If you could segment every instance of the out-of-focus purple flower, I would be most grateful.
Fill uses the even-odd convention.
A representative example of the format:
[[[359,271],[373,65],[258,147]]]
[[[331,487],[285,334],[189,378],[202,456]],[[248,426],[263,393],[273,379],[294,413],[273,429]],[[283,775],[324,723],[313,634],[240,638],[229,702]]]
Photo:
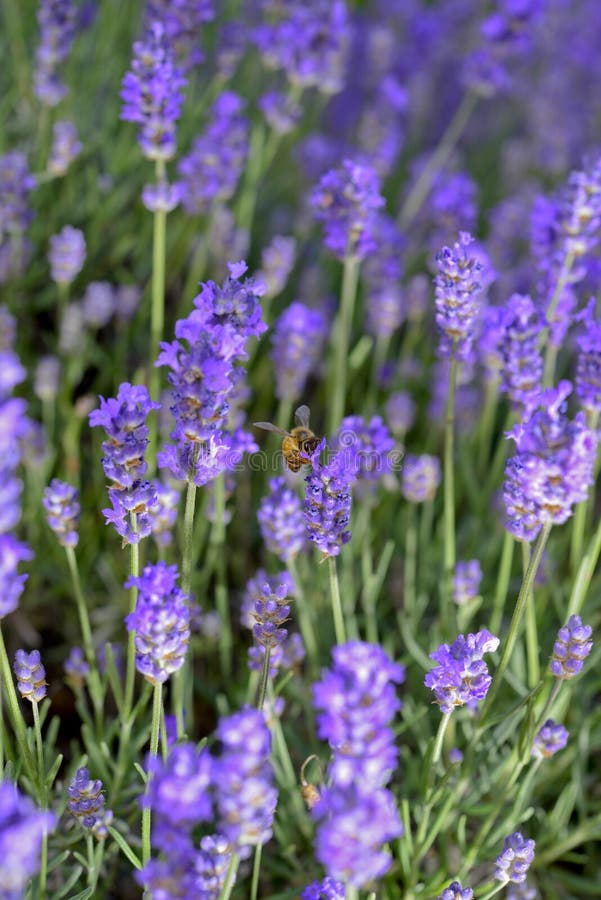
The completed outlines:
[[[297,243],[295,238],[288,236],[276,235],[267,246],[263,249],[261,257],[261,268],[257,275],[266,285],[265,296],[269,298],[276,296],[284,289],[295,262]]]
[[[477,596],[482,578],[482,570],[479,560],[474,559],[467,561],[458,561],[455,568],[454,583],[454,601],[460,606],[466,605]]]
[[[383,178],[390,174],[393,169],[403,145],[406,113],[409,99],[408,92],[396,76],[389,72],[380,79],[375,87],[373,95],[364,105],[357,129],[357,144],[374,165],[379,175]]]
[[[79,140],[76,127],[72,122],[64,120],[56,122],[53,126],[52,140],[47,167],[50,174],[56,177],[64,175],[75,158],[81,153],[83,146]]]
[[[121,118],[140,124],[138,139],[144,156],[152,160],[169,160],[174,156],[176,148],[176,123],[180,116],[183,99],[183,89],[186,83],[181,70],[175,63],[174,54],[165,25],[157,19],[148,24],[143,40],[134,43],[131,69],[123,78],[121,96],[123,103]]]
[[[288,572],[284,571],[274,575],[268,575],[264,569],[258,569],[255,576],[248,580],[240,609],[240,621],[243,627],[252,630],[254,623],[253,611],[256,602],[261,600],[262,594],[262,586],[266,584],[273,590],[283,583],[286,586],[288,594],[294,594],[294,587],[291,576]]]
[[[69,810],[83,828],[90,831],[99,839],[103,839],[108,835],[107,827],[112,821],[113,815],[112,811],[105,808],[105,800],[103,792],[103,782],[99,779],[90,779],[89,772],[86,767],[80,767],[73,778],[67,789]]]
[[[90,668],[83,651],[81,647],[76,646],[72,647],[64,664],[65,673],[70,683],[77,687],[82,687],[87,676]]]
[[[34,74],[34,91],[39,100],[46,106],[55,107],[67,93],[67,89],[60,79],[58,69],[68,56],[76,30],[77,9],[72,0],[40,0],[37,15],[40,30],[40,42],[36,51]]]
[[[156,497],[156,502],[153,506],[151,512],[152,524],[151,529],[154,537],[159,546],[165,547],[170,545],[173,539],[172,532],[177,520],[180,497],[180,491],[171,485],[155,480],[154,485]]]
[[[351,485],[354,479],[354,473],[348,469],[343,454],[336,454],[326,463],[320,462],[320,455],[326,446],[325,439],[320,442],[311,459],[312,472],[304,478],[306,486],[303,513],[309,539],[316,544],[325,556],[338,556],[342,546],[352,538],[349,530],[351,506]]]
[[[503,310],[501,324],[500,349],[502,361],[502,388],[509,396],[514,407],[528,411],[540,392],[543,372],[543,362],[539,347],[542,324],[539,313],[530,297],[526,295],[514,294],[508,300]]]
[[[249,144],[249,125],[247,117],[243,115],[244,102],[239,95],[231,91],[225,91],[216,100],[211,110],[209,124],[203,133],[195,139],[190,153],[179,161],[178,168],[182,190],[182,201],[185,211],[192,215],[208,213],[214,204],[226,202],[234,194],[248,154]]]
[[[259,98],[258,105],[264,116],[268,125],[277,133],[283,135],[292,131],[301,119],[302,113],[302,107],[291,95],[278,91],[270,91]]]
[[[475,634],[459,635],[451,645],[443,644],[429,656],[437,663],[435,668],[426,674],[424,681],[425,685],[434,692],[436,701],[444,714],[452,713],[455,708],[466,704],[471,708],[475,708],[478,702],[484,699],[493,680],[483,659],[484,654],[494,652],[499,644],[499,639],[485,629]]]
[[[38,649],[28,653],[21,649],[16,651],[13,669],[18,682],[17,687],[22,697],[33,703],[38,703],[46,697],[47,689],[45,678],[46,673]]]
[[[531,839],[524,839],[520,832],[516,832],[505,838],[503,853],[497,858],[495,876],[497,880],[504,883],[511,882],[519,884],[525,881],[528,870],[534,859],[535,851],[535,842]]]
[[[346,158],[339,168],[331,170],[324,175],[312,193],[310,203],[316,218],[323,223],[325,232],[324,244],[342,261],[347,254],[361,260],[376,250],[377,213],[384,205],[377,173],[369,166]]]
[[[145,208],[154,213],[158,211],[169,213],[178,206],[182,198],[183,191],[183,187],[181,183],[177,183],[171,184],[166,180],[162,180],[157,183],[143,186],[142,199]]]
[[[562,381],[556,389],[547,389],[539,395],[538,403],[527,420],[516,426],[508,434],[516,443],[517,453],[507,461],[504,497],[508,520],[506,527],[518,540],[532,541],[545,523],[562,524],[571,516],[573,505],[586,499],[592,481],[597,442],[596,436],[586,425],[583,411],[579,412],[573,420],[566,418],[567,399],[572,389],[570,382]]]
[[[291,0],[284,7],[273,0],[260,0],[261,21],[254,31],[254,38],[264,61],[268,67],[283,70],[292,84],[302,88],[313,87],[324,93],[331,94],[341,91],[351,26],[345,0]]]
[[[17,609],[19,599],[23,591],[25,582],[28,578],[28,574],[18,574],[17,569],[20,561],[33,559],[33,553],[27,545],[17,541],[12,534],[0,534],[0,619]]]
[[[265,844],[271,838],[273,818],[277,801],[277,791],[274,785],[273,769],[269,760],[271,745],[271,736],[262,712],[245,706],[241,711],[220,719],[215,733],[222,746],[220,756],[213,762],[219,832],[226,836],[242,859],[247,858],[254,846]]]
[[[301,551],[306,541],[306,536],[301,501],[295,491],[288,487],[283,477],[279,477],[269,480],[269,494],[262,499],[259,508],[257,515],[262,537],[268,550],[276,554],[283,563],[292,559]]]
[[[352,641],[334,648],[332,669],[324,672],[321,680],[313,686],[313,700],[317,713],[317,725],[319,737],[328,741],[333,753],[328,769],[329,781],[344,788],[356,785],[367,792],[385,786],[396,764],[397,750],[394,744],[394,735],[389,725],[401,705],[396,696],[394,685],[403,682],[405,675],[404,668],[392,662],[386,653],[379,646],[359,641]]]
[[[27,416],[25,403],[22,399],[2,395],[1,390],[12,390],[16,383],[22,380],[23,370],[16,356],[10,351],[5,351],[0,358],[5,367],[4,374],[6,382],[3,386],[0,378],[0,535],[14,529],[21,516],[20,498],[22,489],[22,483],[15,473],[23,456],[23,443],[30,427],[30,421]]]
[[[322,357],[327,333],[327,323],[323,314],[318,310],[310,308],[299,302],[294,302],[286,308],[276,322],[272,336],[272,357],[275,375],[275,386],[276,396],[281,400],[296,400],[301,396],[308,378],[315,369]]]
[[[363,792],[358,787],[344,788],[334,785],[323,790],[320,800],[311,812],[318,823],[315,841],[317,857],[331,877],[358,888],[383,875],[391,865],[392,857],[383,846],[404,832],[390,792],[381,788]]]
[[[49,257],[52,279],[59,284],[70,284],[80,272],[84,265],[86,254],[86,245],[84,236],[82,231],[67,225],[57,234],[50,237],[50,248]]]
[[[29,880],[39,871],[43,836],[54,829],[56,819],[53,813],[39,810],[30,798],[20,793],[16,785],[6,780],[0,783],[0,881],[4,897],[10,900],[25,896]]]
[[[584,661],[589,654],[593,646],[592,635],[592,628],[588,625],[583,625],[581,618],[576,615],[572,615],[564,626],[559,629],[554,646],[550,664],[550,670],[555,677],[565,680],[572,678],[579,674],[582,668]]]
[[[18,151],[13,151],[0,156],[0,241],[6,236],[21,235],[27,228],[33,216],[29,203],[29,195],[36,185],[36,178],[29,173],[26,155]]]
[[[266,647],[262,645],[254,645],[248,649],[248,666],[251,671],[262,672],[263,670],[266,653]],[[271,679],[275,679],[281,666],[283,658],[283,645],[277,644],[271,650],[269,659],[268,676]]]
[[[471,235],[466,232],[460,232],[459,241],[454,244],[453,248],[443,247],[436,259],[438,271],[435,281],[436,320],[441,336],[440,352],[444,357],[454,354],[464,359],[470,352],[480,305],[479,296],[482,292],[485,274],[481,263],[468,249],[473,242]]]
[[[547,759],[551,757],[566,746],[569,737],[569,733],[563,725],[555,723],[552,719],[547,719],[534,738],[532,749],[532,754],[535,758],[542,759]]]
[[[189,598],[177,585],[178,574],[176,565],[168,566],[162,561],[154,565],[150,564],[145,567],[141,576],[129,578],[124,587],[138,587],[138,596],[135,610],[125,618],[127,629],[135,632],[136,668],[152,684],[163,683],[183,665],[190,635],[190,621]]]
[[[576,394],[582,407],[591,414],[598,414],[601,410],[601,321],[594,318],[595,302],[593,297],[578,318],[583,324],[583,329],[576,339],[579,351],[577,363],[576,384]]]
[[[100,329],[106,326],[115,312],[115,295],[113,287],[109,282],[91,282],[86,288],[82,301],[82,309],[83,319],[86,325],[95,328]]]
[[[48,524],[57,536],[59,543],[66,547],[75,547],[78,542],[78,534],[77,530],[80,513],[79,495],[76,487],[54,478],[51,483],[45,490],[43,498],[43,505],[46,511]]]
[[[141,299],[142,293],[141,289],[136,285],[119,285],[114,289],[115,301],[115,314],[120,323],[125,323],[132,319],[139,305]]]
[[[213,20],[215,16],[215,9],[214,0],[149,0],[146,7],[146,15],[149,22],[156,20],[161,22],[165,30],[166,35],[179,63],[186,70],[202,62],[205,56],[199,46],[199,38],[205,23]]]
[[[507,900],[537,900],[538,893],[536,888],[527,884],[527,881],[520,884],[513,884],[507,888]]]
[[[427,211],[428,217],[434,227],[434,233],[429,243],[436,249],[449,235],[456,234],[461,231],[470,231],[476,228],[478,216],[478,186],[466,172],[455,172],[451,173],[442,171],[434,182],[430,194]]]
[[[385,406],[386,418],[392,433],[401,437],[413,426],[416,416],[416,408],[415,403],[411,395],[406,391],[399,391],[392,394],[388,399]]]
[[[301,635],[297,633],[292,633],[283,644],[283,655],[281,663],[282,670],[298,670],[306,656],[306,650]]]
[[[64,309],[62,318],[60,323],[59,340],[59,351],[64,355],[69,355],[80,351],[82,345],[86,339],[86,332],[82,303],[69,303]]]
[[[420,503],[433,499],[441,481],[441,470],[438,458],[427,454],[416,456],[407,453],[403,461],[402,480],[402,492],[404,497],[411,502]]]
[[[345,888],[344,884],[328,876],[321,881],[316,881],[306,887],[301,894],[301,900],[345,900]]]
[[[378,480],[391,471],[392,453],[395,445],[388,429],[380,416],[375,416],[368,422],[360,416],[350,416],[343,419],[339,428],[332,440],[332,449],[340,456],[344,458],[344,470],[360,481],[371,482]]]
[[[473,891],[470,887],[462,888],[461,883],[457,881],[454,881],[447,887],[437,899],[438,900],[473,900]]]
[[[405,314],[401,284],[403,269],[402,263],[403,239],[394,220],[383,212],[374,218],[374,232],[375,246],[372,251],[366,258],[363,267],[363,276],[365,287],[366,315],[367,330],[377,338],[389,338],[402,324]]]

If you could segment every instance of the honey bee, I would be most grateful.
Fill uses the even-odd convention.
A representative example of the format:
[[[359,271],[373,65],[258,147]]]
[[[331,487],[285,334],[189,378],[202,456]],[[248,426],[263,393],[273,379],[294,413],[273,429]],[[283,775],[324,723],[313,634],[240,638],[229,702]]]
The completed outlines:
[[[306,405],[302,405],[295,411],[295,420],[296,426],[288,432],[268,422],[257,422],[253,425],[264,430],[274,432],[283,436],[282,447],[282,452],[288,468],[294,472],[298,472],[302,466],[309,463],[312,455],[319,443],[319,439],[309,427],[310,410]]]

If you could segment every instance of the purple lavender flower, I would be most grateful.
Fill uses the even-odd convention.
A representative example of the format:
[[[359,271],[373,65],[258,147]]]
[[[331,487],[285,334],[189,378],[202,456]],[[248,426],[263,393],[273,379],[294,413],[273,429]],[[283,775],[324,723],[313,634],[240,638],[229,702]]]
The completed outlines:
[[[433,499],[441,480],[441,473],[439,460],[435,457],[427,454],[416,456],[409,454],[404,457],[402,476],[402,492],[404,497],[411,502],[420,503]]]
[[[61,544],[66,547],[75,547],[78,542],[77,526],[79,522],[80,508],[78,491],[74,486],[54,478],[44,493],[43,504],[46,511],[48,524],[57,536]]]
[[[109,282],[92,282],[87,285],[82,302],[82,314],[84,323],[93,328],[100,329],[106,326],[112,317],[115,311],[115,295],[113,287]]]
[[[324,93],[332,94],[342,90],[347,47],[350,39],[350,19],[344,0],[292,0],[283,7],[270,0],[261,0],[260,7],[262,18],[254,33],[254,38],[264,61],[268,67],[283,70],[292,84],[302,88],[313,87]]]
[[[338,431],[332,438],[332,449],[344,458],[344,469],[359,481],[372,482],[378,480],[391,471],[392,454],[394,442],[387,427],[380,416],[375,416],[368,422],[360,416],[350,416],[343,419]]]
[[[342,261],[347,254],[361,260],[376,249],[376,230],[378,219],[378,210],[384,206],[384,200],[380,193],[379,180],[375,169],[346,158],[340,168],[330,170],[321,179],[311,196],[310,203],[316,218],[323,223],[325,231],[324,244]]]
[[[273,590],[268,583],[261,586],[261,598],[255,601],[253,613],[255,623],[252,630],[256,643],[270,649],[282,644],[287,635],[287,631],[281,627],[289,618],[290,606],[286,601],[288,594],[288,586],[284,581]]]
[[[113,509],[104,509],[104,513],[107,523],[112,522],[126,543],[135,543],[150,533],[152,525],[150,510],[156,502],[156,494],[153,484],[142,479],[147,469],[144,455],[148,441],[148,429],[145,422],[150,411],[160,408],[160,404],[151,401],[146,387],[122,383],[116,398],[105,399],[100,396],[100,409],[93,411],[89,417],[90,425],[103,427],[107,434],[107,440],[103,442],[103,454],[102,463],[106,475],[114,485],[108,490]]]
[[[165,547],[171,545],[173,538],[172,532],[177,521],[179,503],[180,499],[180,491],[176,488],[160,481],[155,481],[154,486],[156,501],[151,510],[152,524],[151,529],[155,540],[159,546]]]
[[[112,811],[105,808],[105,800],[103,792],[103,782],[99,779],[90,779],[89,772],[86,767],[80,767],[76,773],[67,789],[69,810],[83,828],[90,831],[99,839],[105,838],[108,834],[107,827],[112,821],[113,815]]]
[[[276,554],[281,561],[285,563],[294,558],[305,545],[306,537],[301,501],[295,492],[287,486],[283,476],[269,480],[269,494],[262,499],[259,508],[257,515],[262,537],[268,550]]]
[[[286,640],[283,645],[283,653],[281,663],[282,670],[298,670],[306,656],[306,652],[302,637],[297,633],[292,633]]]
[[[191,152],[177,163],[182,186],[182,202],[185,210],[192,215],[208,213],[214,204],[227,202],[233,195],[243,170],[249,150],[249,125],[247,117],[243,115],[244,102],[240,96],[229,90],[220,95],[213,105],[208,126],[203,133],[195,139]]]
[[[357,129],[357,144],[374,165],[380,176],[384,178],[392,172],[402,149],[405,133],[405,123],[409,97],[408,92],[397,77],[389,72],[382,77],[375,86],[371,99],[365,102]]]
[[[314,310],[299,302],[293,302],[281,315],[275,323],[272,338],[272,357],[275,374],[275,386],[276,396],[281,400],[296,400],[301,396],[309,376],[315,370],[322,358],[327,331],[327,322],[323,314],[318,310]]]
[[[551,757],[566,746],[569,737],[569,733],[563,725],[555,723],[552,719],[548,719],[539,730],[533,741],[532,754],[536,759],[547,759]]]
[[[542,327],[540,316],[531,298],[526,295],[514,294],[509,299],[502,313],[500,349],[502,361],[502,390],[508,393],[513,405],[520,409],[528,411],[536,400],[541,389],[543,363],[539,348],[539,343]]]
[[[145,207],[152,213],[159,211],[169,213],[178,206],[181,201],[184,188],[179,182],[173,184],[169,183],[165,178],[156,183],[144,186],[142,193],[142,200]]]
[[[166,35],[179,63],[186,70],[198,64],[203,61],[204,56],[198,44],[199,37],[205,24],[215,18],[214,0],[149,0],[146,9],[147,18],[150,23],[154,20],[160,21],[164,28]]]
[[[319,737],[329,741],[333,754],[328,770],[329,780],[340,787],[347,788],[354,784],[367,792],[385,785],[396,764],[397,756],[393,732],[388,725],[401,705],[396,696],[394,685],[403,682],[405,675],[403,667],[393,663],[379,646],[359,641],[352,641],[334,648],[332,669],[323,673],[322,680],[313,686],[314,706],[318,712],[317,723]]]
[[[373,230],[376,247],[366,258],[363,267],[363,277],[365,286],[366,312],[366,324],[368,332],[378,338],[389,338],[401,325],[405,316],[401,280],[403,272],[402,257],[404,243],[395,221],[383,212],[374,217]]]
[[[356,786],[345,788],[335,785],[323,790],[321,798],[311,813],[318,823],[315,841],[317,857],[331,877],[358,888],[383,875],[389,869],[392,859],[390,853],[384,848],[385,844],[404,832],[390,792],[381,788],[364,792]]]
[[[266,654],[266,646],[258,644],[253,646],[248,649],[248,666],[251,671],[259,672],[263,671]],[[281,667],[284,655],[283,644],[276,644],[270,651],[268,671],[268,677],[273,680],[277,675]]]
[[[0,156],[0,240],[7,236],[21,235],[27,228],[33,216],[29,203],[29,195],[36,185],[35,177],[29,173],[27,160],[25,155],[18,151],[13,151]]]
[[[61,81],[57,70],[67,57],[75,35],[77,10],[72,0],[41,0],[37,15],[40,28],[40,41],[36,53],[36,63],[34,71],[34,90],[37,97],[44,105],[52,107],[58,104],[67,93],[67,89]]]
[[[345,888],[344,884],[328,876],[321,881],[316,881],[306,887],[301,894],[301,900],[345,900]]]
[[[183,665],[190,635],[190,623],[189,597],[177,587],[177,566],[168,566],[162,561],[154,565],[148,564],[140,577],[130,577],[124,587],[137,587],[139,591],[135,610],[125,618],[128,631],[135,631],[136,657],[136,668],[152,684],[163,683]]]
[[[52,142],[47,166],[50,174],[56,177],[64,175],[75,158],[81,153],[82,145],[78,137],[76,126],[71,121],[58,121],[53,125]]]
[[[583,625],[581,618],[576,615],[571,615],[566,625],[559,629],[554,646],[550,664],[550,670],[554,676],[560,679],[567,680],[574,677],[580,673],[585,659],[589,654],[593,646],[591,625]]]
[[[52,279],[59,284],[67,285],[72,282],[83,267],[86,255],[86,245],[84,235],[80,230],[67,225],[57,234],[50,238],[50,249],[49,256]]]
[[[459,240],[452,248],[444,247],[436,258],[438,273],[435,279],[436,320],[441,336],[440,352],[444,357],[454,353],[464,359],[471,349],[475,326],[479,312],[480,302],[478,298],[482,291],[485,274],[481,263],[474,254],[470,254],[467,249],[473,242],[472,236],[466,232],[460,232]]]
[[[266,286],[265,296],[269,298],[277,296],[285,287],[295,262],[297,243],[294,237],[276,235],[267,246],[263,249],[261,257],[261,267],[257,277],[264,282]]]
[[[153,828],[152,841],[155,846],[167,852],[177,845],[179,835],[185,844],[190,843],[192,830],[198,823],[209,820],[212,816],[213,806],[210,790],[213,778],[214,764],[207,748],[200,750],[190,743],[172,745],[166,763],[157,757],[150,760],[151,777],[148,786],[148,792],[141,802],[151,807],[153,816]]]
[[[262,112],[269,127],[278,134],[282,135],[287,134],[293,130],[300,120],[302,115],[302,107],[291,95],[276,91],[270,91],[259,98],[258,107]]]
[[[68,656],[64,664],[65,673],[70,683],[75,686],[81,688],[84,683],[90,668],[83,651],[81,647],[76,646],[71,648]]]
[[[593,297],[578,318],[583,324],[583,329],[576,339],[579,351],[577,363],[576,384],[576,394],[582,407],[591,414],[598,414],[601,410],[601,321],[594,318],[595,302]]]
[[[482,578],[482,570],[479,560],[476,559],[467,561],[458,561],[455,568],[454,583],[454,600],[457,605],[462,606],[467,604],[477,596]]]
[[[22,483],[15,472],[21,461],[23,453],[23,442],[30,428],[24,401],[20,398],[2,397],[1,389],[12,389],[16,381],[20,381],[22,369],[16,358],[10,351],[0,355],[0,359],[5,365],[4,373],[7,383],[3,386],[0,378],[0,535],[14,529],[21,518],[20,498],[22,489]]]
[[[320,462],[320,455],[327,445],[323,439],[311,458],[312,472],[304,478],[306,486],[303,513],[309,539],[320,549],[325,556],[338,556],[342,546],[351,539],[351,533],[348,529],[351,509],[351,494],[350,487],[355,475],[348,470],[343,454],[336,454],[326,463]]]
[[[507,900],[537,900],[538,893],[535,887],[531,887],[526,881],[518,885],[513,884],[507,888]]]
[[[0,619],[6,616],[17,608],[19,599],[23,591],[25,582],[28,578],[28,574],[18,574],[17,569],[20,562],[24,560],[29,560],[33,558],[33,554],[28,546],[18,541],[11,534],[0,534]]]
[[[271,736],[263,715],[260,711],[246,707],[239,712],[220,719],[216,732],[222,746],[221,754],[214,762],[214,778],[219,830],[237,850],[241,858],[248,858],[252,847],[265,843],[271,838],[273,817],[277,801],[277,791],[273,784],[273,772],[270,760]]]
[[[43,836],[54,829],[56,819],[52,812],[38,810],[30,798],[20,793],[15,784],[6,780],[0,783],[0,881],[5,899],[10,900],[25,896],[29,880],[39,871]]]
[[[41,662],[41,657],[39,651],[35,650],[28,653],[21,649],[16,651],[13,669],[18,682],[17,687],[22,697],[33,703],[38,703],[46,697],[47,689],[45,678],[45,669]]]
[[[416,408],[415,403],[411,395],[406,391],[399,391],[390,395],[386,403],[385,408],[386,418],[390,429],[392,433],[401,437],[413,426],[416,416]]]
[[[519,884],[524,882],[529,868],[534,859],[535,843],[533,839],[524,839],[518,831],[505,838],[503,853],[497,859],[495,877],[500,883],[512,882]]]
[[[255,603],[261,600],[262,596],[262,587],[267,584],[271,590],[275,591],[279,585],[284,584],[288,594],[294,594],[294,587],[291,576],[288,572],[284,571],[275,575],[268,575],[264,569],[258,569],[255,576],[248,580],[242,602],[240,612],[240,621],[243,627],[253,630],[254,622],[254,611]]]
[[[124,75],[121,94],[123,102],[121,118],[140,124],[138,139],[144,156],[152,160],[169,160],[174,156],[176,148],[176,123],[180,116],[183,99],[183,88],[186,82],[179,67],[175,63],[173,51],[164,24],[156,20],[148,24],[143,40],[134,43],[131,70]]]
[[[499,645],[499,640],[485,629],[475,634],[459,635],[451,645],[443,644],[429,656],[438,664],[435,668],[425,675],[424,684],[434,692],[436,701],[444,714],[452,713],[455,708],[466,704],[471,708],[475,708],[478,702],[484,699],[492,681],[483,658],[483,654],[494,652]]]
[[[470,888],[462,888],[460,882],[454,881],[447,887],[437,899],[438,900],[473,900],[473,890]]]
[[[507,461],[504,497],[508,520],[506,527],[518,540],[533,541],[544,523],[563,524],[572,514],[573,505],[586,499],[592,481],[597,442],[596,436],[586,425],[583,412],[578,413],[573,421],[566,417],[566,400],[572,389],[570,382],[562,381],[556,389],[548,389],[540,394],[537,407],[532,410],[529,418],[507,434],[516,442],[517,453]]]

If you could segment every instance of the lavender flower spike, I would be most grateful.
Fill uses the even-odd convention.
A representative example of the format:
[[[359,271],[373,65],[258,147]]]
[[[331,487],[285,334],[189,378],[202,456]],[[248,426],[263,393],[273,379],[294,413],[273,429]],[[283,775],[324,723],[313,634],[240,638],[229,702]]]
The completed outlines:
[[[342,546],[350,540],[351,534],[347,527],[350,522],[351,498],[350,486],[354,479],[354,473],[346,466],[343,454],[338,454],[325,464],[320,463],[320,455],[325,447],[325,438],[320,443],[312,457],[312,471],[305,479],[306,484],[304,506],[304,516],[309,539],[315,543],[325,556],[338,556]]]
[[[17,574],[17,567],[21,561],[32,559],[33,554],[28,546],[19,542],[11,534],[1,534],[0,539],[0,619],[17,609],[19,599],[23,591],[25,582],[28,578],[28,574]]]
[[[495,874],[495,878],[503,883],[512,882],[519,884],[524,882],[529,868],[534,859],[535,851],[535,842],[531,839],[524,839],[519,831],[508,836],[505,840],[503,853],[496,859],[497,868]]]
[[[57,284],[68,285],[73,281],[84,265],[86,253],[86,245],[84,236],[82,231],[67,225],[57,234],[50,237],[50,247],[49,258],[51,269],[51,277]]]
[[[455,708],[466,704],[473,709],[479,701],[484,699],[492,682],[492,678],[483,659],[483,654],[494,652],[499,645],[499,639],[485,629],[475,634],[459,635],[451,645],[443,644],[430,656],[438,665],[425,676],[424,684],[434,692],[436,701],[444,714],[452,713]]]
[[[56,820],[52,813],[38,810],[30,798],[20,793],[15,784],[6,780],[0,783],[0,884],[2,888],[2,897],[8,900],[16,900],[26,895],[28,881],[40,870],[40,853],[43,836],[54,828]]]
[[[79,495],[77,490],[74,486],[54,478],[44,493],[43,504],[47,514],[47,520],[50,527],[57,536],[59,543],[66,547],[75,547],[79,540],[77,530],[80,513]]]
[[[88,768],[79,768],[67,789],[68,797],[68,808],[83,828],[90,831],[99,839],[105,838],[108,832],[106,827],[111,823],[113,816],[112,811],[105,809],[102,780],[89,778]]]
[[[532,755],[538,759],[548,759],[566,746],[568,740],[569,734],[567,730],[563,725],[555,723],[552,719],[548,719],[541,728],[535,737],[532,749]]]
[[[42,664],[39,651],[35,650],[29,653],[21,649],[16,651],[13,669],[18,680],[17,687],[22,697],[34,703],[38,703],[46,697],[47,689],[45,678],[45,670]]]
[[[310,374],[316,367],[321,359],[327,331],[326,319],[320,311],[311,309],[300,302],[295,302],[286,308],[275,324],[272,339],[272,358],[276,377],[275,386],[278,399],[294,401],[300,397]]]
[[[301,900],[345,900],[345,888],[344,884],[328,876],[321,881],[316,881],[306,887],[301,894]]]
[[[287,562],[295,557],[305,545],[306,539],[305,529],[301,503],[296,493],[287,486],[283,477],[279,477],[270,480],[269,485],[270,493],[262,499],[257,516],[262,536],[268,550],[276,554],[282,562]]]
[[[414,503],[421,503],[433,499],[441,480],[441,471],[439,459],[426,453],[416,457],[408,453],[403,462],[402,481],[402,493],[407,500]]]
[[[440,355],[447,356],[454,352],[462,359],[469,353],[474,335],[475,325],[480,305],[477,297],[482,291],[485,278],[482,272],[482,265],[475,255],[470,255],[467,249],[474,240],[468,232],[461,232],[459,240],[452,248],[444,247],[436,258],[438,273],[435,279],[436,322],[441,334]]]
[[[482,570],[479,560],[475,559],[467,561],[458,561],[456,565],[454,580],[454,590],[453,599],[457,605],[462,606],[468,603],[477,596],[482,578]]]
[[[460,882],[455,881],[448,886],[436,900],[473,900],[473,890],[470,888],[462,888]]]
[[[559,629],[550,664],[550,672],[559,679],[568,680],[578,675],[582,668],[584,661],[591,651],[593,644],[591,637],[593,629],[587,625],[583,625],[580,616],[572,615],[565,626]]]

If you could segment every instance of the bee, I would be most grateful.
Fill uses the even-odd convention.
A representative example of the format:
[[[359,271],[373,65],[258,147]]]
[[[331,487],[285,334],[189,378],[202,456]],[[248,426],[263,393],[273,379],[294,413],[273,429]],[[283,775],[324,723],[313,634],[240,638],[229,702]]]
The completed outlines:
[[[268,422],[257,422],[253,425],[264,430],[274,432],[283,436],[282,447],[282,453],[289,469],[294,472],[298,472],[302,466],[309,463],[312,455],[319,443],[319,439],[309,427],[310,410],[306,405],[302,405],[295,411],[295,428],[288,432]]]

